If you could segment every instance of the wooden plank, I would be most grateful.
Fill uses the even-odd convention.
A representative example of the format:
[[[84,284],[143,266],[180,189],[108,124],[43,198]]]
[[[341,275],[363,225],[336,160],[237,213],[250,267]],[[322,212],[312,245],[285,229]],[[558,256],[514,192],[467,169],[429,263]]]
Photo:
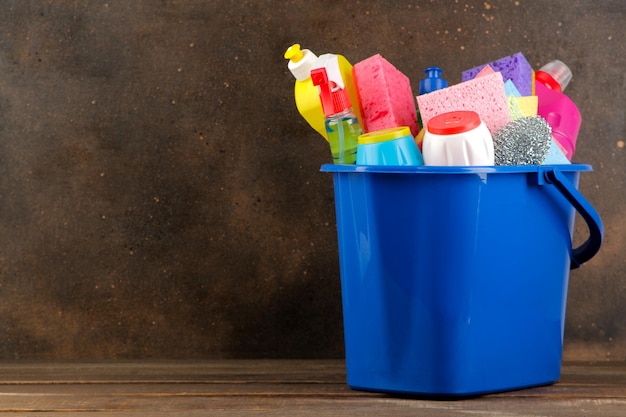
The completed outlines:
[[[435,401],[423,398],[399,398],[384,394],[353,391],[345,385],[345,364],[341,361],[216,361],[206,362],[67,364],[0,364],[0,413],[43,416],[67,415],[72,417],[117,415],[184,416],[208,415],[222,417],[247,415],[256,416],[404,416],[408,415],[449,416],[577,416],[592,415],[601,417],[626,415],[626,365],[615,363],[589,365],[565,364],[561,382],[554,385],[453,401]]]
[[[19,412],[41,413],[109,413],[122,412],[149,415],[168,415],[184,416],[210,412],[210,416],[225,417],[248,415],[255,416],[387,416],[391,417],[412,415],[445,416],[552,416],[556,417],[599,416],[623,416],[626,410],[626,401],[606,399],[601,400],[536,398],[482,398],[458,401],[434,401],[410,399],[384,398],[275,397],[250,396],[236,397],[208,397],[188,395],[172,395],[118,396],[100,395],[87,397],[81,396],[62,396],[42,395],[16,399],[0,396],[3,413]]]
[[[74,382],[91,383],[112,382],[127,383],[146,382],[162,383],[193,382],[202,383],[275,381],[293,383],[325,383],[346,384],[345,362],[341,360],[217,360],[219,361],[121,362],[83,363],[79,362],[63,363],[0,363],[0,384],[39,383],[69,383]],[[598,363],[564,363],[560,383],[593,383],[599,379],[618,384],[626,384],[626,362],[602,362]]]
[[[0,363],[0,384],[23,383],[113,382],[133,383],[138,382],[219,382],[288,381],[292,383],[302,382],[345,383],[345,362],[340,360],[312,360],[308,361],[296,360],[223,360],[195,362],[187,361],[153,362],[55,363]]]

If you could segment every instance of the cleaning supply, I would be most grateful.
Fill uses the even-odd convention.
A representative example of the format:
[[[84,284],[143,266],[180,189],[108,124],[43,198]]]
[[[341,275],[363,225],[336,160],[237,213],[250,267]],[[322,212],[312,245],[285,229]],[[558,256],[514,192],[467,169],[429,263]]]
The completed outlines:
[[[353,111],[346,87],[341,87],[336,83],[329,80],[326,68],[322,67],[311,70],[311,78],[314,85],[319,87],[319,95],[325,116],[325,124],[334,164],[355,164],[356,160],[358,143],[358,138],[363,132],[356,116]]]
[[[448,87],[448,83],[441,75],[443,71],[440,67],[432,66],[425,69],[426,78],[422,79],[420,82],[418,95],[428,94],[428,93]],[[422,118],[418,107],[417,112],[417,119],[418,123],[422,128],[415,139],[418,146],[421,149],[422,144],[425,131]]]
[[[357,165],[417,166],[424,165],[422,156],[408,127],[404,126],[379,130],[361,135],[358,139],[357,159],[356,161]]]
[[[529,96],[533,95],[533,72],[532,67],[521,52],[519,52],[513,55],[501,58],[497,60],[462,72],[462,81],[467,81],[474,78],[485,66],[489,65],[494,71],[501,72],[505,81],[510,80],[514,83],[522,96]]]
[[[455,111],[441,114],[429,120],[426,127],[422,148],[425,165],[446,166],[489,166],[494,165],[494,146],[492,137],[484,122],[475,111]]]
[[[575,151],[576,143],[582,120],[580,112],[574,102],[562,92],[571,80],[572,76],[571,70],[561,61],[555,60],[540,69],[537,73],[535,84],[535,89],[538,100],[538,114],[547,120],[552,128],[552,136],[564,152],[567,159],[571,161]]]
[[[550,143],[550,148],[543,162],[543,165],[565,165],[572,163],[567,159],[565,155],[556,142],[552,137]]]
[[[511,120],[527,116],[536,115],[537,100],[536,96],[522,96],[521,94],[511,79],[509,79],[504,83],[505,93],[509,108],[509,112]],[[473,78],[477,78],[497,72],[487,63]]]
[[[303,50],[299,44],[294,44],[285,51],[284,57],[289,60],[288,67],[296,79],[294,91],[296,106],[299,112],[308,123],[321,135],[328,141],[325,125],[325,118],[319,97],[319,92],[317,87],[313,85],[310,76],[311,70],[320,67],[326,68],[330,78],[342,87],[346,88],[351,101],[356,103],[358,99],[352,76],[352,66],[344,56],[338,54],[326,53],[318,57],[308,49]],[[353,110],[360,122],[361,118],[359,108]]]
[[[325,125],[325,119],[321,104],[317,87],[313,85],[310,76],[310,72],[314,68],[318,58],[314,53],[307,49],[302,50],[299,44],[295,44],[288,48],[284,55],[285,59],[289,59],[288,68],[296,79],[294,90],[294,96],[297,109],[304,119],[323,137],[328,141]]]
[[[535,79],[549,88],[559,92],[563,92],[571,80],[572,78],[572,72],[566,64],[559,60],[553,60],[544,66],[535,73]]]
[[[440,67],[432,66],[425,70],[426,77],[420,81],[419,90],[419,95],[427,94],[428,93],[448,87],[448,83],[445,79],[441,77],[443,71]]]
[[[538,107],[538,100],[537,96],[526,96],[522,97],[515,97],[515,100],[522,113],[523,116],[533,116],[537,115]]]
[[[325,68],[327,76],[331,84],[340,89],[345,89],[348,97],[352,106],[352,111],[356,117],[361,127],[363,126],[362,117],[358,104],[359,98],[354,79],[353,72],[353,66],[344,56],[332,53],[326,53],[319,56],[318,60],[312,70],[319,68]]]
[[[493,141],[495,158],[495,165],[538,165],[543,163],[547,156],[550,150],[552,140],[551,129],[547,122],[542,118],[538,116],[532,116],[515,119],[497,131],[493,136]]]
[[[419,131],[415,104],[409,78],[397,69],[378,53],[356,64],[353,69],[354,79],[358,95],[358,105],[361,109],[364,132],[370,132],[393,127],[408,126],[413,136],[417,135]]]
[[[417,102],[424,125],[427,125],[430,119],[442,113],[461,110],[469,110],[477,112],[491,133],[495,132],[510,121],[509,108],[504,89],[504,81],[500,72],[493,73],[426,94],[417,96]]]
[[[505,86],[505,93],[507,97],[521,97],[521,94],[513,82],[510,79],[505,82],[504,88]]]
[[[507,96],[507,103],[508,101],[510,119],[513,120],[520,118],[524,116],[517,100],[516,101],[517,97],[513,96]]]
[[[486,64],[478,73],[477,72],[475,76],[470,76],[464,77],[467,79],[462,79],[462,81],[467,81],[470,79],[477,78],[486,75],[492,74],[495,72],[493,68],[488,64]]]

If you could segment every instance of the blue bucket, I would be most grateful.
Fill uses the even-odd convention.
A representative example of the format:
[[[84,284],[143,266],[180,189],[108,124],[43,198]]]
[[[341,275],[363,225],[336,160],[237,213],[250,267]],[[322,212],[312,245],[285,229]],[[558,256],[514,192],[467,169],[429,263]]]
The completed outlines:
[[[323,165],[321,171],[333,173],[337,221],[348,385],[357,390],[425,395],[462,396],[490,393],[553,383],[560,378],[564,325],[569,271],[592,258],[601,247],[604,227],[597,212],[577,189],[581,172],[591,171],[590,165],[567,165],[498,167],[406,167]],[[585,220],[589,230],[589,239],[578,248],[571,248],[576,211]]]

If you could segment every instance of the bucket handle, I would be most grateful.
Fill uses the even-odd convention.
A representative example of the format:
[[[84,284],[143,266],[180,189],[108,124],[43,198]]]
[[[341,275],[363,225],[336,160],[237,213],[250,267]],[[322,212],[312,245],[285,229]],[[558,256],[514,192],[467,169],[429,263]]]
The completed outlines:
[[[602,221],[598,213],[595,209],[577,189],[566,177],[561,171],[555,168],[546,168],[543,172],[543,178],[546,183],[554,185],[557,189],[579,213],[586,223],[589,230],[589,238],[579,247],[572,250],[571,258],[570,269],[576,269],[589,260],[598,252],[602,243],[604,234],[604,229]]]

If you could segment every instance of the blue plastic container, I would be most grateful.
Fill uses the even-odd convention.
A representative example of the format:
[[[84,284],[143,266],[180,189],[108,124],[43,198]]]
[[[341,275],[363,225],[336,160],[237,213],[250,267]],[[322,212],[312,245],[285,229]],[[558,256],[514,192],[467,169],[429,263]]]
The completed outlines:
[[[497,167],[388,167],[324,165],[321,171],[333,173],[337,218],[348,386],[360,390],[428,395],[461,396],[490,393],[553,383],[559,380],[569,271],[595,256],[602,242],[603,228],[599,215],[577,189],[580,173],[591,170],[590,165],[570,165]],[[578,248],[572,250],[572,236],[576,210],[589,227],[590,238]]]

